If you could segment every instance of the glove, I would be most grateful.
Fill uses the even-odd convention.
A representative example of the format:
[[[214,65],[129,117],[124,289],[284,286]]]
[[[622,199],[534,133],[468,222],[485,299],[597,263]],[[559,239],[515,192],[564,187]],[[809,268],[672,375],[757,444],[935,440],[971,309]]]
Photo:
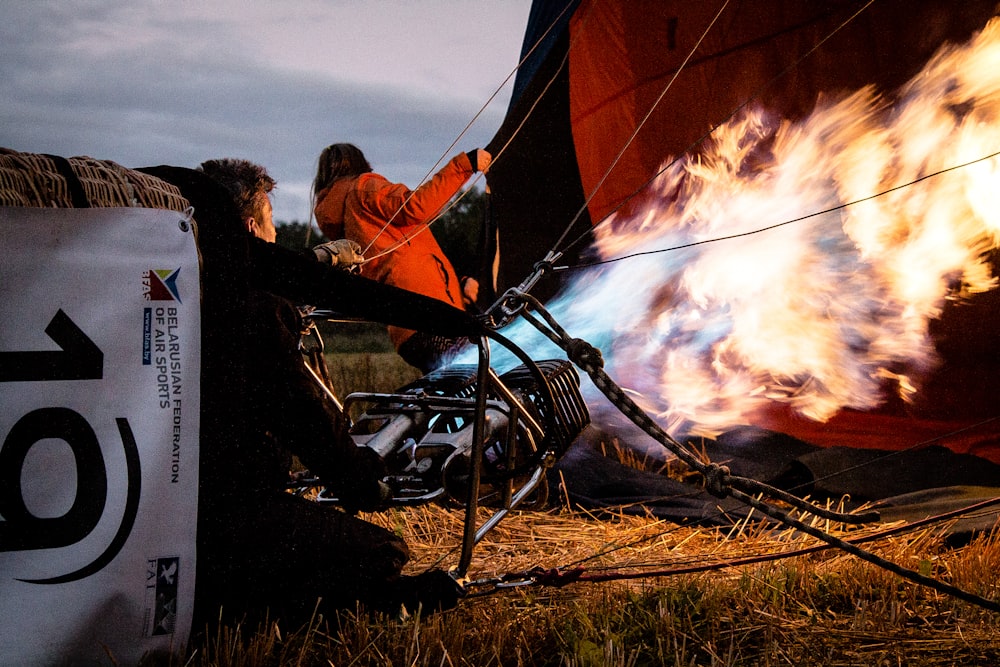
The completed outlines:
[[[392,488],[382,481],[378,481],[363,492],[356,492],[349,497],[340,499],[340,505],[347,513],[353,515],[360,511],[372,513],[381,511],[389,508],[394,495]]]
[[[482,149],[476,149],[467,153],[467,156],[472,166],[473,171],[485,173],[488,169],[492,160],[490,153]]]
[[[361,254],[361,246],[356,242],[345,238],[314,246],[313,251],[318,261],[342,268],[354,272],[360,272],[360,266],[364,260]]]
[[[385,474],[385,464],[372,449],[365,447],[358,447],[349,472],[340,478],[334,489],[338,493],[341,507],[349,514],[354,514],[359,511],[372,512],[383,510],[390,506],[394,493],[392,488],[380,479]]]
[[[327,499],[333,498],[345,513],[353,516],[360,512],[375,513],[391,508],[394,495],[393,489],[383,481],[375,481],[366,490],[354,489],[344,493],[338,493],[338,488],[324,487],[320,493],[321,497]]]

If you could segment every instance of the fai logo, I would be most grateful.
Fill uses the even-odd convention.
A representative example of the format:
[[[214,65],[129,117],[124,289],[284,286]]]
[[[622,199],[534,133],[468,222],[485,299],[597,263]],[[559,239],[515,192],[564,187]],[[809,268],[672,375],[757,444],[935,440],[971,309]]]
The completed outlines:
[[[175,269],[149,269],[143,275],[143,282],[144,299],[151,301],[176,301],[180,304],[181,300],[176,282],[179,275],[180,268]]]
[[[149,559],[147,562],[146,575],[146,608],[144,618],[144,636],[168,635],[175,633],[179,586],[178,579],[179,557]]]

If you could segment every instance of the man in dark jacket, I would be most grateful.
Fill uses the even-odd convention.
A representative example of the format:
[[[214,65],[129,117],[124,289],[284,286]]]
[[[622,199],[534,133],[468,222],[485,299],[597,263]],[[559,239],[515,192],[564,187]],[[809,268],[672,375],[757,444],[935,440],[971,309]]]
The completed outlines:
[[[307,621],[320,599],[326,610],[362,603],[377,610],[398,611],[399,605],[450,606],[461,591],[442,571],[409,578],[399,575],[409,556],[405,542],[391,532],[346,513],[285,492],[293,453],[352,509],[373,510],[384,500],[380,461],[371,450],[357,447],[348,434],[345,417],[307,373],[297,346],[302,323],[295,305],[259,284],[276,271],[273,266],[254,267],[254,253],[280,264],[289,258],[267,252],[275,237],[268,192],[276,185],[263,168],[240,159],[206,161],[198,171],[158,168],[147,170],[179,186],[195,207],[203,265],[203,346],[201,480],[199,489],[198,570],[196,597],[197,626],[218,619],[235,620],[268,616],[293,625]],[[318,258],[334,263],[327,253],[315,252],[303,269],[320,269]],[[352,262],[347,251],[343,264],[349,268]]]

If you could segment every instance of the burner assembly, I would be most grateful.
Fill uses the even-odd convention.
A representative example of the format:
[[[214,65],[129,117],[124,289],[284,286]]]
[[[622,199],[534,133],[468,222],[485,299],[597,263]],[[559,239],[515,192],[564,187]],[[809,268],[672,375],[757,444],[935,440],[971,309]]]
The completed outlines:
[[[477,374],[476,366],[457,366],[435,371],[392,394],[357,393],[346,397],[345,408],[361,403],[367,407],[351,428],[356,443],[374,450],[385,463],[388,473],[383,481],[393,490],[393,503],[407,505],[438,501],[460,506],[468,501],[470,472],[473,465],[476,410]],[[579,390],[579,378],[568,361],[549,360],[537,363],[534,372],[522,365],[500,376],[490,375],[484,414],[482,457],[474,463],[480,467],[479,504],[509,508],[515,497],[518,504],[541,505],[545,500],[544,473],[561,455],[590,419]]]
[[[448,366],[434,371],[392,393],[356,392],[343,399],[344,414],[356,414],[349,431],[356,445],[373,451],[386,466],[382,482],[392,493],[386,505],[400,507],[435,503],[466,511],[465,554],[512,509],[541,509],[547,502],[546,473],[590,422],[589,411],[580,390],[580,377],[570,361],[555,359],[534,361],[524,357],[521,365],[499,375],[489,364],[486,342],[480,342],[481,363]],[[322,338],[313,322],[327,318],[329,314],[317,310],[307,315],[301,348],[307,367],[332,400],[338,400],[324,363]],[[323,487],[323,481],[306,472],[296,474],[288,487],[296,493],[309,494],[320,504],[340,505],[340,499]],[[475,513],[480,506],[495,510],[482,526],[475,528]]]

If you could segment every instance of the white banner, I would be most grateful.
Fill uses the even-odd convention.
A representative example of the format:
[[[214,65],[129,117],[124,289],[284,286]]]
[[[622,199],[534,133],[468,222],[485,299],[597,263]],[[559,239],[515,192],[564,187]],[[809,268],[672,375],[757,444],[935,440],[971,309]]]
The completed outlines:
[[[200,390],[200,279],[194,232],[182,213],[136,208],[42,209],[0,207],[0,665],[19,665],[91,662],[133,664],[148,651],[183,650],[190,630],[194,594]]]

